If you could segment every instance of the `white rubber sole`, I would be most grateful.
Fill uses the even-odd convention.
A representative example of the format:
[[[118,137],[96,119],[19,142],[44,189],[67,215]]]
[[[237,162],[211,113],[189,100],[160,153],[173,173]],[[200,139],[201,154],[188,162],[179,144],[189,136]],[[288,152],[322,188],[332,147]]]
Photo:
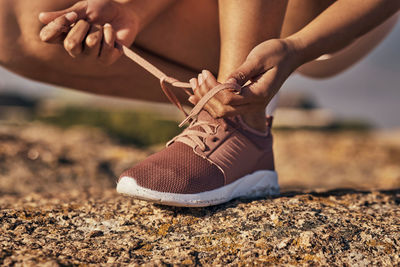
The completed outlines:
[[[131,196],[140,199],[171,206],[200,207],[210,206],[224,203],[236,198],[256,198],[275,195],[279,195],[279,189],[277,173],[274,171],[258,171],[245,176],[228,185],[209,191],[193,194],[184,194],[160,192],[145,188],[137,184],[135,179],[125,176],[120,179],[117,185],[117,192]]]

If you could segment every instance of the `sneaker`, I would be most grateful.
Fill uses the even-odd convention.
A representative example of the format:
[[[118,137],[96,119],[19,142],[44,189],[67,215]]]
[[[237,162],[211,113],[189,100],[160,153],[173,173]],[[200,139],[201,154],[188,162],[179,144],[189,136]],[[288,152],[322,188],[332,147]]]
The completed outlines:
[[[117,191],[136,198],[172,206],[199,207],[209,206],[224,203],[236,198],[256,198],[279,194],[279,188],[277,174],[274,169],[274,162],[272,146],[272,136],[270,130],[272,118],[268,119],[268,131],[260,132],[247,126],[240,116],[224,119],[214,119],[202,108],[208,100],[221,90],[239,87],[235,84],[223,84],[209,91],[192,110],[185,121],[191,121],[190,125],[180,134],[172,139],[163,150],[152,155],[142,162],[126,171],[120,176],[117,186]],[[177,101],[166,84],[167,83],[175,85],[177,81],[169,77],[159,77],[164,91],[173,103]],[[191,86],[178,82],[183,86]],[[180,104],[175,103],[181,109]]]

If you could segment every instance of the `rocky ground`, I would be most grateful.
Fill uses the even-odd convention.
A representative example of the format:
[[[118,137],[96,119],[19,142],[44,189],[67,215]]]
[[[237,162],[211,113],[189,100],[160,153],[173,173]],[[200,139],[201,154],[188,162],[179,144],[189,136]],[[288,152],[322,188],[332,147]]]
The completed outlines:
[[[115,194],[115,179],[120,172],[160,148],[139,149],[131,145],[123,145],[96,129],[78,127],[65,130],[43,124],[17,125],[0,125],[0,265],[43,265],[47,266],[148,264],[153,265],[287,265],[400,265],[400,133],[385,134],[350,132],[333,133],[297,131],[277,132],[275,142],[277,163],[283,192],[279,197],[249,201],[237,200],[220,206],[205,208],[174,208],[155,205]]]

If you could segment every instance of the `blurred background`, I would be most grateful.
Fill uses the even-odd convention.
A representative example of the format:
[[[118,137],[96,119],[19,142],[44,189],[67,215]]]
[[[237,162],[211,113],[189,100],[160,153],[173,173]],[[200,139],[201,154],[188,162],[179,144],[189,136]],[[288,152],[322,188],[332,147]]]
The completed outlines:
[[[400,38],[400,23],[398,23],[388,37],[364,59],[348,70],[330,79],[320,80],[309,79],[295,74],[284,84],[274,126],[277,167],[284,190],[349,187],[363,189],[400,187],[400,56],[399,48]],[[91,95],[26,80],[0,68],[0,192],[21,192],[25,190],[57,190],[59,183],[63,183],[63,188],[71,186],[76,188],[78,177],[83,176],[100,186],[99,179],[112,180],[125,169],[161,148],[165,142],[181,131],[176,124],[183,117],[173,105],[148,103]],[[42,181],[26,187],[32,177],[41,177]],[[82,183],[78,186],[92,188],[93,184]],[[15,179],[21,180],[21,188],[16,188]],[[114,182],[105,182],[106,186],[114,186]],[[91,166],[82,166],[84,159]],[[49,179],[53,182],[54,187],[49,187]]]
[[[398,49],[400,41],[400,22],[395,27],[386,39],[365,58],[353,67],[341,74],[329,79],[318,80],[305,78],[297,74],[292,76],[285,84],[283,88],[283,95],[293,94],[301,98],[308,98],[316,105],[330,111],[336,116],[345,119],[355,119],[367,122],[372,126],[383,129],[400,127],[399,105],[400,95],[400,53]],[[73,101],[87,101],[91,103],[101,102],[105,99],[94,96],[66,90],[56,89],[54,87],[26,80],[0,68],[0,92],[3,98],[4,94],[15,94],[41,101],[48,100],[70,101],[73,105]],[[131,103],[132,108],[137,103]],[[129,106],[128,101],[125,106]]]

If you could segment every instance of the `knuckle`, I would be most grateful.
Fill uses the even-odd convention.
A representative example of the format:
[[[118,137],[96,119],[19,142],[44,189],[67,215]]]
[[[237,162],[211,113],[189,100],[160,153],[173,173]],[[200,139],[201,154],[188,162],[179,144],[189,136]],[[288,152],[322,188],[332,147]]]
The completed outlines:
[[[246,78],[245,74],[241,71],[239,71],[237,75],[238,75],[238,79],[239,78],[242,80]]]
[[[244,73],[245,72],[239,71],[237,72],[233,75],[233,79],[234,78],[237,80],[241,81],[245,79],[246,77]]]

